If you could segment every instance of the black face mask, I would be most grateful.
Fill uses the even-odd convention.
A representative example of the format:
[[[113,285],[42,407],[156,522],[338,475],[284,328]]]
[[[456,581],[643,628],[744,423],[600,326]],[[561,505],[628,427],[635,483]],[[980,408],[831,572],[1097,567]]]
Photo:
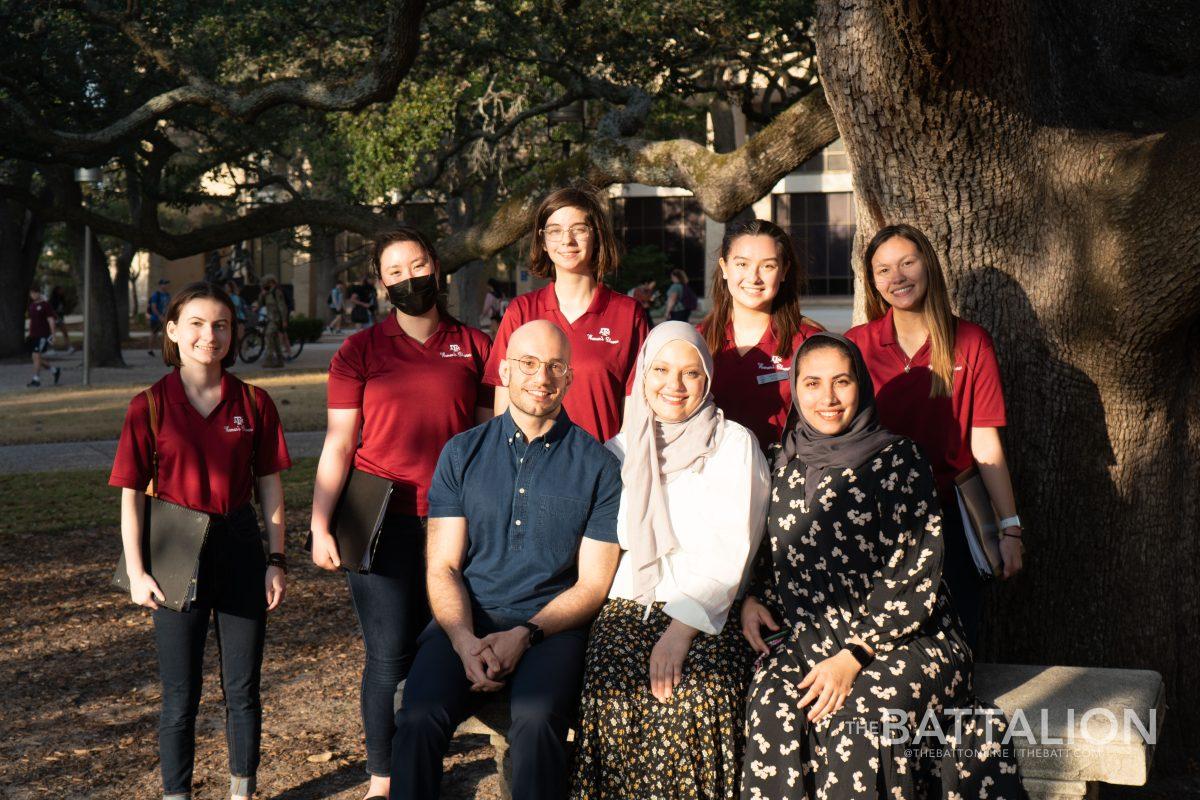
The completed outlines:
[[[386,287],[391,302],[400,312],[410,316],[420,316],[426,312],[435,305],[438,293],[437,279],[435,275],[429,274],[404,280]]]

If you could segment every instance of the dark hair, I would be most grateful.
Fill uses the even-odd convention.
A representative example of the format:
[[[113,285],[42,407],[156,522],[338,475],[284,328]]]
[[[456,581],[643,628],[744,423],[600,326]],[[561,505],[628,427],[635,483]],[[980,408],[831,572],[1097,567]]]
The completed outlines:
[[[431,240],[421,231],[411,225],[402,225],[397,228],[389,230],[376,236],[373,242],[371,263],[375,277],[382,282],[382,256],[387,249],[396,243],[413,242],[422,248],[433,264],[434,272],[439,288],[436,304],[439,314],[446,319],[450,317],[443,291],[444,287],[440,275],[440,264],[436,250]],[[364,284],[368,277],[364,274]]]
[[[543,245],[543,229],[549,217],[562,208],[574,207],[584,212],[594,235],[592,269],[597,281],[618,268],[620,259],[620,249],[614,233],[610,216],[601,199],[594,192],[578,187],[568,187],[555,190],[545,197],[536,211],[530,240],[529,255],[530,272],[537,278],[554,278],[554,266]]]
[[[237,321],[236,311],[229,295],[218,285],[204,281],[189,283],[173,296],[166,311],[164,322],[164,332],[166,323],[177,323],[184,305],[195,299],[211,299],[223,304],[230,313],[230,342],[228,351],[221,361],[222,368],[229,368],[236,362],[238,350]],[[162,357],[167,366],[180,367],[182,363],[177,344],[164,334],[162,344]]]
[[[776,354],[786,358],[791,355],[794,338],[806,321],[801,311],[800,294],[806,275],[790,237],[782,228],[770,221],[756,218],[727,225],[720,247],[720,259],[727,259],[735,241],[744,236],[770,236],[775,242],[781,257],[782,277],[778,292],[772,301],[770,312],[772,330],[776,339]],[[713,275],[710,295],[712,300],[711,309],[703,321],[704,337],[712,353],[719,353],[724,344],[726,328],[731,316],[732,299],[721,270],[717,268]]]
[[[674,279],[683,284],[688,284],[688,277],[686,272],[683,269],[677,268],[671,270],[669,274],[670,278]]]
[[[853,367],[856,362],[854,355],[845,343],[829,336],[811,336],[802,343],[795,354],[794,363],[798,366],[802,359],[812,353],[824,349],[834,349],[846,357]],[[856,383],[859,377],[855,374]]]
[[[868,320],[876,320],[886,315],[889,305],[875,285],[871,263],[878,248],[891,239],[898,236],[908,240],[916,246],[926,271],[927,287],[922,313],[930,336],[931,397],[949,397],[952,391],[955,339],[955,325],[946,282],[938,257],[927,237],[918,229],[908,224],[897,224],[884,227],[877,232],[865,250],[862,265],[863,273],[862,277],[866,292],[865,304]]]

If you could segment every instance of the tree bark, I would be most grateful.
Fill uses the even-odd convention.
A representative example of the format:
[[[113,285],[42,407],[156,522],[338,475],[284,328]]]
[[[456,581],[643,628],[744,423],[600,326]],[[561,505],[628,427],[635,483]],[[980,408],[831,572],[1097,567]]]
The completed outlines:
[[[995,337],[1008,409],[1007,447],[1027,548],[1027,571],[1014,582],[993,589],[981,660],[1157,669],[1164,675],[1171,709],[1160,764],[1175,769],[1200,746],[1200,691],[1194,659],[1200,648],[1200,599],[1194,581],[1200,561],[1200,297],[1200,209],[1194,168],[1200,145],[1194,110],[1200,97],[1200,25],[1169,3],[1095,5],[1009,0],[978,4],[821,0],[815,37],[824,88],[851,158],[859,222],[856,255],[881,225],[906,221],[923,229],[939,251],[958,314],[984,326]],[[1154,30],[1168,19],[1178,23],[1169,35]]]
[[[130,272],[133,259],[137,253],[133,245],[127,242],[122,242],[116,260],[115,273],[113,277],[113,288],[116,313],[117,334],[121,343],[129,339],[131,308],[131,277]]]
[[[315,315],[328,323],[331,319],[328,310],[328,297],[336,281],[336,274],[338,263],[336,248],[337,231],[314,225],[311,229],[310,246],[310,272],[316,306]]]
[[[29,290],[33,281],[44,240],[45,224],[41,216],[13,201],[0,201],[0,358],[18,356],[26,353],[24,320],[29,299]],[[28,187],[32,178],[32,169],[26,165],[15,167],[7,178]]]

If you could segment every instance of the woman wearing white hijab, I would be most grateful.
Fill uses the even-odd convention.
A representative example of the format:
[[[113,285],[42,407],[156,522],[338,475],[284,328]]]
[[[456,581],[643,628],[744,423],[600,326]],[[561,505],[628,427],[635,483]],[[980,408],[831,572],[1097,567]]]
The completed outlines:
[[[712,359],[701,335],[687,323],[671,321],[654,328],[640,350],[621,432],[605,445],[622,460],[623,491],[617,529],[624,554],[608,600],[594,624],[588,646],[572,797],[581,800],[608,798],[729,798],[737,795],[744,738],[744,708],[751,652],[727,618],[743,588],[764,527],[770,480],[767,466],[753,434],[725,417],[712,400]]]

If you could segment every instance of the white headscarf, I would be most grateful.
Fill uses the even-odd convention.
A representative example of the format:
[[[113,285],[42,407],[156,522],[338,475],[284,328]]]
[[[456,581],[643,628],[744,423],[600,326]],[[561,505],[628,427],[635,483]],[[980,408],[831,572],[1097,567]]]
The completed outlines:
[[[706,459],[717,451],[724,433],[724,416],[712,399],[713,360],[704,339],[691,324],[669,320],[652,329],[638,355],[632,392],[626,400],[623,427],[625,456],[622,469],[626,530],[630,546],[628,554],[632,568],[633,592],[638,601],[649,605],[662,575],[661,558],[678,548],[666,501],[665,485],[685,470],[701,471]],[[700,356],[707,378],[705,396],[695,411],[681,422],[665,422],[656,418],[645,396],[645,374],[662,348],[672,341],[684,341],[694,347]]]

